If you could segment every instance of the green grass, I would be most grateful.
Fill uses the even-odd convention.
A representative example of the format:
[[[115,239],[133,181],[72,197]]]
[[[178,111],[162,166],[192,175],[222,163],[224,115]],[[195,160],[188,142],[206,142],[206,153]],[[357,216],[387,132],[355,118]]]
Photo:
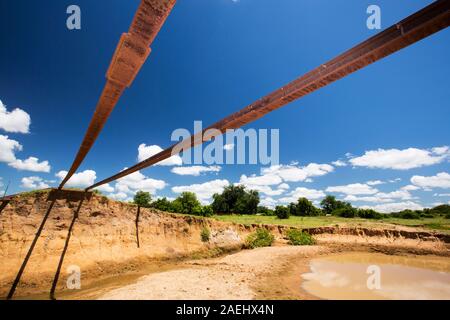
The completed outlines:
[[[302,245],[311,245],[315,244],[315,241],[310,234],[307,233],[296,229],[292,229],[287,232],[287,236],[289,240],[289,244],[297,246]]]
[[[271,246],[274,241],[274,236],[268,230],[261,228],[260,228],[251,234],[247,236],[245,243],[246,247],[249,248],[254,249],[254,248]]]
[[[416,219],[387,218],[379,220],[356,218],[327,217],[323,216],[317,217],[304,217],[292,216],[288,219],[279,219],[275,216],[238,215],[214,215],[212,218],[222,221],[238,223],[246,225],[257,224],[267,224],[284,225],[302,228],[311,228],[325,226],[343,225],[344,224],[352,226],[374,227],[388,224],[393,225],[398,225],[414,227],[420,227],[432,230],[442,231],[440,232],[450,233],[450,220],[443,217]]]

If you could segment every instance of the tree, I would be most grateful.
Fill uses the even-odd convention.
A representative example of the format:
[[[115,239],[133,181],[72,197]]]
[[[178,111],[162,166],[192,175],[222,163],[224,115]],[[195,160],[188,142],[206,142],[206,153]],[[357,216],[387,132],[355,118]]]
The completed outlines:
[[[237,213],[234,211],[236,208],[236,204],[240,198],[242,198],[245,194],[245,188],[246,187],[242,186],[228,185],[230,186],[225,187],[222,193],[223,200],[224,200],[226,204],[226,208],[229,210],[225,213]]]
[[[304,216],[316,216],[320,214],[320,213],[319,209],[314,206],[313,203],[306,198],[303,197],[298,199],[298,201],[296,205],[296,210],[294,214],[291,210],[291,214],[295,215]]]
[[[197,214],[201,213],[201,205],[199,201],[198,201],[195,193],[189,192],[184,192],[173,202],[177,202],[177,206],[179,203],[179,205],[181,209],[181,213],[190,214]]]
[[[291,202],[288,207],[289,209],[290,214],[295,216],[299,216],[300,215],[298,211],[297,212],[297,208],[298,208],[296,203],[292,202]]]
[[[217,194],[217,193],[213,195],[213,201],[211,205],[212,208],[215,213],[226,213],[230,212],[230,210],[226,202],[224,197],[220,194]]]
[[[289,211],[288,207],[284,206],[277,206],[275,209],[275,213],[278,218],[281,219],[288,219],[290,214],[289,215]]]
[[[230,185],[225,187],[222,194],[213,194],[213,203],[210,205],[215,213],[224,213],[231,214],[229,213],[250,214],[256,214],[259,202],[259,192],[252,190],[247,191],[244,186],[238,186]]]
[[[257,191],[251,190],[247,192],[246,192],[239,197],[235,205],[234,212],[241,214],[256,214],[257,212],[257,208],[260,200],[259,199],[259,194]]]
[[[134,199],[134,203],[139,206],[142,207],[149,207],[151,202],[151,197],[150,193],[142,191],[139,191],[135,194]]]
[[[320,203],[323,210],[325,214],[331,214],[336,208],[337,210],[337,201],[335,197],[330,195],[327,195]]]
[[[171,212],[173,211],[172,204],[171,200],[170,202],[165,196],[164,198],[160,198],[154,201],[151,205],[154,208],[162,211]]]
[[[210,217],[214,214],[213,210],[210,205],[209,207],[207,204],[207,206],[203,206],[201,211],[201,215],[205,217]]]
[[[333,209],[332,215],[347,218],[354,218],[357,214],[357,210],[354,208],[350,206],[344,206],[346,207],[341,207],[334,210]]]
[[[357,210],[357,214],[360,218],[369,219],[380,219],[382,218],[382,214],[372,209],[359,209]]]
[[[270,216],[274,215],[274,211],[271,209],[265,206],[258,206],[257,209],[257,213],[260,214],[261,214],[265,216]]]
[[[333,211],[344,208],[353,208],[350,203],[337,200],[334,196],[328,195],[321,201],[321,205],[323,210],[325,214],[333,214]]]

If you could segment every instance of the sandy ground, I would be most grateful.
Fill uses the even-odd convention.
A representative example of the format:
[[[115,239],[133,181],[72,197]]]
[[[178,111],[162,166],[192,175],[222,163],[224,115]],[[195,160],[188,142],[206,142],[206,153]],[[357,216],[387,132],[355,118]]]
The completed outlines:
[[[248,300],[260,297],[264,290],[264,282],[272,275],[280,272],[287,267],[290,260],[310,257],[327,252],[327,248],[320,246],[286,247],[274,247],[260,248],[253,250],[246,250],[221,258],[188,262],[186,268],[157,273],[142,277],[136,283],[119,288],[106,293],[99,298],[116,300],[125,299],[154,299],[158,300],[175,299],[202,300],[225,299],[239,299]]]
[[[370,240],[360,236],[322,235],[315,237],[320,245],[310,246],[278,246],[246,250],[219,258],[190,261],[173,269],[162,272],[153,273],[140,278],[132,284],[127,284],[118,288],[104,292],[96,298],[117,300],[124,299],[148,299],[152,300],[181,299],[191,300],[240,299],[246,300],[257,299],[296,299],[307,300],[316,298],[302,289],[302,281],[301,274],[309,271],[309,264],[312,258],[329,255],[333,253],[354,251],[367,252],[380,252],[390,255],[437,255],[447,259],[450,253],[446,245],[438,241],[424,241],[412,239],[391,239],[384,237],[370,237]]]

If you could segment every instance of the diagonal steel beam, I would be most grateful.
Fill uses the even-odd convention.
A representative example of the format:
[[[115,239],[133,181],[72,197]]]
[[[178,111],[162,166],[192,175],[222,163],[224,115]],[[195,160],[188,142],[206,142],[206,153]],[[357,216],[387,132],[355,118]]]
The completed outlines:
[[[99,100],[94,114],[74,161],[66,176],[58,187],[62,189],[66,183],[77,170],[93,145],[126,87],[129,87],[138,73],[151,51],[150,46],[170,13],[177,0],[142,0],[138,8],[130,27],[128,33],[122,34],[119,42],[106,75],[107,80],[104,88]]]
[[[0,203],[0,214],[6,206],[7,206],[10,201],[11,200],[1,200]]]
[[[293,101],[317,90],[383,58],[391,54],[417,42],[435,33],[448,27],[450,22],[450,16],[449,12],[450,0],[438,0],[396,24],[365,41],[315,69],[241,110],[221,120],[207,128],[200,134],[194,135],[133,166],[91,186],[88,190],[118,179],[137,171],[150,166],[181,152],[209,140],[215,136],[208,134],[208,129],[217,129],[223,134],[228,129],[236,129],[258,119],[267,114]]]

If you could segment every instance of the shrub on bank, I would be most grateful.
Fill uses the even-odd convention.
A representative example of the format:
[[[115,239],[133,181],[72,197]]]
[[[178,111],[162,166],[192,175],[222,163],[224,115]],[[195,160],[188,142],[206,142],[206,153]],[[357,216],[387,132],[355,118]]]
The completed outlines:
[[[267,230],[262,228],[258,228],[255,232],[250,234],[246,239],[246,240],[245,244],[247,248],[249,248],[253,249],[259,247],[264,247],[271,246],[274,240],[274,236]]]
[[[210,231],[208,227],[204,226],[201,231],[200,235],[201,237],[201,241],[204,242],[208,242],[210,239]]]
[[[296,246],[303,245],[311,245],[315,244],[315,241],[309,233],[301,231],[301,230],[292,229],[287,232],[287,235],[289,240],[289,244],[292,245]]]

